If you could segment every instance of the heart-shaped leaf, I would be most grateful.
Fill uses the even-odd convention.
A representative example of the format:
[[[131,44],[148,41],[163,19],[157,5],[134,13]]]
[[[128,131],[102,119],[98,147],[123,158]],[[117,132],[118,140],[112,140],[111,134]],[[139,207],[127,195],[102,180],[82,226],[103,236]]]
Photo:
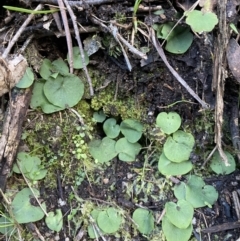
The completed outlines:
[[[111,207],[105,210],[100,212],[97,218],[97,221],[98,225],[102,231],[103,230],[105,233],[109,234],[117,232],[120,227],[120,226],[122,223],[122,217],[121,217],[116,209]]]
[[[147,234],[149,234],[153,231],[154,227],[154,218],[152,212],[148,210],[141,208],[139,208],[135,210],[132,217],[134,221],[138,226],[138,230],[143,234],[149,235]]]
[[[174,187],[174,195],[179,199],[184,199],[188,202],[195,208],[203,207],[207,205],[207,206],[211,207],[212,204],[216,201],[218,197],[218,193],[214,187],[209,185],[205,185],[205,183],[202,179],[202,178],[195,175],[189,175],[187,178],[187,183],[182,182]]]
[[[122,133],[126,138],[129,142],[134,143],[135,143],[141,138],[143,129],[143,125],[139,122],[133,119],[127,119],[123,121],[122,121],[120,125],[120,129]]]
[[[77,76],[70,74],[65,76],[58,75],[57,79],[50,78],[47,80],[44,86],[43,90],[46,97],[51,104],[61,107],[61,108],[72,107],[78,103],[81,99],[83,95],[84,91],[84,87],[83,83]]]
[[[162,112],[158,114],[156,121],[156,125],[161,128],[162,131],[167,134],[171,134],[178,130],[181,125],[181,117],[176,112],[172,112],[166,113],[167,112]]]
[[[231,173],[236,170],[236,165],[235,161],[233,157],[229,152],[225,151],[225,156],[226,154],[229,164],[229,166],[226,166],[221,157],[218,151],[216,151],[213,155],[210,166],[213,171],[218,174],[226,175]]]
[[[189,133],[184,132],[179,130],[173,134],[173,137],[168,137],[167,140],[164,145],[164,153],[165,155],[170,161],[179,163],[180,162],[187,161],[189,158],[192,151],[192,147],[194,146],[194,137]]]
[[[160,156],[158,164],[158,170],[164,175],[168,176],[181,175],[188,173],[192,168],[192,163],[189,161],[185,161],[180,163],[172,162],[162,153]]]
[[[167,241],[188,241],[191,236],[193,228],[191,224],[185,229],[180,229],[178,228],[169,221],[167,217],[163,217],[162,224],[162,229],[166,237]]]
[[[187,19],[186,17],[186,23],[191,26],[192,30],[195,32],[201,33],[204,32],[208,32],[212,31],[215,26],[218,22],[218,19],[216,14],[212,12],[204,12],[197,10],[194,10],[186,12]]]
[[[48,227],[50,229],[54,231],[59,232],[61,229],[63,225],[63,218],[62,213],[60,209],[57,209],[56,211],[56,215],[54,212],[49,212],[45,219],[46,224]]]
[[[16,84],[16,87],[21,88],[27,88],[31,86],[34,80],[34,75],[32,69],[29,67],[27,67],[27,68],[24,75],[20,81]]]
[[[48,113],[47,114],[56,112],[64,109],[66,107],[62,108],[54,105],[50,103],[47,99],[44,94],[43,89],[45,82],[45,80],[40,80],[34,84],[32,97],[31,100],[30,105],[32,109],[36,109],[37,107],[41,107],[44,113]]]
[[[62,59],[60,58],[52,62],[52,66],[53,66],[55,71],[58,73],[62,74],[63,75],[68,75],[69,73],[69,68],[65,61]]]
[[[191,204],[188,202],[184,200],[179,200],[177,203],[177,204],[173,202],[168,202],[165,204],[166,216],[170,222],[178,228],[182,229],[186,229],[191,223],[193,216],[194,210]]]
[[[116,141],[113,140],[108,137],[105,137],[101,140],[94,140],[89,143],[89,149],[90,153],[95,159],[101,163],[103,163],[112,160],[118,154],[115,150],[115,147]]]
[[[105,133],[108,137],[113,139],[117,137],[119,135],[120,131],[120,127],[117,123],[116,125],[116,119],[112,118],[110,118],[106,120],[103,125],[103,129]]]
[[[76,69],[82,69],[84,67],[82,59],[79,48],[80,47],[76,46],[74,47],[73,48],[73,67]],[[86,67],[89,63],[89,56],[87,55],[85,51],[84,52],[84,59],[85,65]],[[68,62],[69,60],[69,53],[67,56]]]
[[[123,161],[130,162],[135,160],[136,156],[140,152],[141,148],[141,145],[138,143],[131,143],[125,138],[121,138],[116,142],[115,149],[119,154],[119,159]]]
[[[36,206],[31,204],[31,201],[35,201],[35,197],[34,197],[32,192],[29,188],[25,188],[18,192],[14,198],[14,199],[11,204],[13,213],[15,220],[19,223],[26,223],[35,222],[42,219],[45,215],[42,209],[37,205]],[[33,188],[32,189],[34,192],[35,196],[39,198],[39,192],[37,189]],[[46,207],[45,203],[40,204],[45,211]]]

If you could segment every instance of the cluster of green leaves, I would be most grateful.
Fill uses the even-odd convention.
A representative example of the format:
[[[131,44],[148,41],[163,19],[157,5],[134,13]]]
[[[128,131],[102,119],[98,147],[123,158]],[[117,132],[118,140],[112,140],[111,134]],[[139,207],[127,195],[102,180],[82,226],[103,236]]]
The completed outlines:
[[[203,8],[201,10],[189,10],[184,12],[184,16],[186,16],[186,24],[190,26],[183,26],[177,25],[176,27],[174,22],[168,22],[160,25],[158,24],[154,24],[153,27],[156,30],[158,38],[166,40],[167,44],[166,44],[165,48],[168,52],[176,54],[180,54],[184,53],[188,50],[192,43],[193,39],[193,35],[191,31],[199,33],[205,32],[209,32],[213,30],[218,21],[217,15],[213,12],[212,8],[213,8],[212,4],[210,0],[206,0],[205,3],[199,6]]]
[[[52,212],[46,213],[46,204],[43,202],[41,206],[32,204],[41,196],[39,190],[33,187],[31,188],[24,188],[15,195],[12,202],[10,206],[11,210],[11,216],[2,213],[0,219],[0,233],[7,234],[14,232],[15,228],[16,222],[20,224],[26,223],[35,222],[40,220],[47,214],[45,221],[49,229],[56,231],[60,231],[63,223],[61,210],[56,210],[56,215]],[[33,185],[37,181],[42,179],[47,175],[47,171],[41,164],[41,160],[36,156],[32,156],[24,152],[20,152],[17,156],[17,163],[13,167],[13,172],[18,174],[22,173],[30,183],[31,181]]]
[[[118,158],[123,161],[128,162],[134,161],[136,157],[139,153],[141,149],[141,145],[138,142],[142,135],[143,127],[141,123],[133,119],[127,119],[122,121],[120,125],[116,123],[118,122],[113,118],[109,118],[105,121],[106,116],[102,113],[102,117],[95,114],[95,118],[97,118],[97,121],[104,122],[103,127],[104,132],[107,136],[102,139],[96,139],[92,140],[89,144],[89,150],[91,154],[98,162],[103,163],[107,162],[111,160],[118,155]],[[119,138],[120,132],[124,136]],[[117,141],[113,139],[118,138]]]
[[[69,73],[69,68],[65,61],[61,59],[58,59],[52,62],[48,59],[44,59],[40,69],[39,73],[42,78],[37,81],[34,85],[32,98],[30,104],[31,108],[36,109],[37,107],[41,107],[44,113],[51,113],[62,110],[69,107],[72,107],[78,103],[81,99],[83,95],[84,91],[84,84],[78,76]],[[83,68],[83,63],[80,52],[78,47],[73,47],[73,66],[75,69],[79,69]],[[85,65],[89,64],[89,59],[87,54],[85,54]],[[70,58],[67,56],[68,60]]]
[[[162,229],[166,237],[167,241],[176,241],[174,240],[188,241],[192,233],[193,228],[192,225],[192,220],[194,212],[194,208],[198,208],[206,206],[210,206],[218,199],[218,194],[214,187],[210,185],[206,185],[202,178],[194,175],[188,175],[187,178],[187,182],[182,182],[174,187],[174,194],[178,201],[177,203],[171,202],[167,202],[165,205],[165,209],[166,213],[162,221]]]
[[[124,222],[124,220],[120,213],[121,212],[116,209],[111,207],[107,207],[107,208],[102,210],[98,209],[94,209],[91,213],[90,215],[93,220],[92,219],[91,224],[88,225],[88,234],[91,239],[94,239],[100,235],[98,234],[115,234],[116,237],[116,233],[121,227]],[[151,233],[153,231],[154,227],[154,219],[152,211],[150,211],[146,209],[140,208],[138,208],[133,212],[132,217],[133,222],[134,220],[134,225],[136,225],[140,233],[147,235]]]
[[[159,158],[158,167],[159,171],[164,175],[182,175],[188,173],[192,168],[192,164],[189,158],[193,148],[195,142],[193,137],[191,133],[188,133],[184,131],[178,130],[181,125],[181,117],[176,112],[172,112],[166,113],[167,112],[162,112],[157,115],[156,124],[161,130],[165,134],[169,135],[163,147],[163,151]]]

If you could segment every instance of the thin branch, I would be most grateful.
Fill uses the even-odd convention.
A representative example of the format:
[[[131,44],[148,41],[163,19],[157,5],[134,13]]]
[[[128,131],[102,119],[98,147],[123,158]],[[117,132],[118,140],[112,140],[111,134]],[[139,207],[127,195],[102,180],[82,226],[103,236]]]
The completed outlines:
[[[204,109],[208,109],[209,107],[209,105],[202,100],[200,98],[192,89],[186,82],[173,68],[169,63],[162,48],[160,43],[159,42],[156,38],[155,33],[153,29],[151,29],[151,36],[154,47],[155,47],[163,61],[173,75],[185,88],[189,93],[191,95],[201,104]]]
[[[74,13],[69,5],[67,0],[63,0],[66,6],[73,23],[74,30],[75,32],[75,36],[78,43],[79,48],[81,55],[83,66],[84,71],[88,82],[90,91],[90,95],[93,96],[94,94],[93,88],[92,85],[91,79],[88,72],[85,61],[85,57],[83,48],[79,32],[76,20],[76,15],[75,17]]]
[[[73,73],[73,57],[72,40],[71,35],[68,23],[67,16],[63,2],[63,0],[58,0],[58,4],[60,9],[63,22],[64,26],[65,32],[67,43],[68,51],[69,55],[69,59],[70,73]]]
[[[28,17],[16,33],[12,40],[9,42],[8,46],[5,50],[2,55],[2,58],[6,58],[10,52],[13,46],[17,41],[23,32],[24,30],[33,18],[36,15],[34,14],[30,14]],[[44,7],[42,6],[44,5],[40,4],[33,10],[36,11],[40,10]]]

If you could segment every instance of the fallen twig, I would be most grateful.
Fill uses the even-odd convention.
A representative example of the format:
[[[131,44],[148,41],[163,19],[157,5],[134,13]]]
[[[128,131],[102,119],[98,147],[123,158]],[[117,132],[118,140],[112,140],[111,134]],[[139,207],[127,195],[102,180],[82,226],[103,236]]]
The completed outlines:
[[[151,27],[150,32],[151,38],[154,46],[158,52],[163,61],[170,71],[174,76],[185,88],[202,106],[204,109],[208,109],[209,107],[209,105],[199,98],[199,97],[186,82],[172,67],[169,63],[162,48],[160,43],[159,42],[156,38],[154,30]]]
[[[28,25],[35,15],[34,14],[30,14],[28,17],[16,33],[13,38],[9,43],[7,47],[4,51],[2,55],[2,58],[6,58],[10,52],[13,46],[17,41],[22,33],[26,27]],[[33,10],[36,11],[37,11],[43,8],[43,6],[44,5],[40,4]]]
[[[60,9],[62,18],[65,31],[65,32],[67,43],[69,57],[69,61],[70,73],[73,73],[73,57],[72,40],[71,35],[68,23],[67,16],[63,2],[63,0],[58,0],[58,4]]]
[[[88,72],[85,61],[85,57],[82,44],[80,37],[80,36],[77,24],[76,23],[76,17],[69,4],[67,0],[63,0],[66,6],[70,16],[72,20],[75,33],[76,39],[78,43],[79,48],[81,55],[83,66],[84,71],[88,82],[90,91],[90,95],[93,96],[94,94],[93,88],[92,85],[91,79]]]

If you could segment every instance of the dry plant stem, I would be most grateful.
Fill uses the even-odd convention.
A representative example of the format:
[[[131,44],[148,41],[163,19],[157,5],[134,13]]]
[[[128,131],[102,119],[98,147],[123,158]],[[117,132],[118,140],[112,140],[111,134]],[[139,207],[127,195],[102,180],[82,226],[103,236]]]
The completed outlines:
[[[235,208],[238,219],[240,222],[240,204],[237,192],[235,191],[233,191],[232,194]]]
[[[199,98],[199,97],[191,88],[186,82],[172,67],[169,63],[161,46],[159,42],[156,38],[154,30],[151,28],[150,33],[152,41],[154,46],[158,52],[163,61],[175,78],[181,83],[189,93],[191,95],[202,105],[202,108],[207,109],[209,108],[209,105]]]
[[[59,14],[58,12],[56,12],[52,13],[52,14],[58,29],[59,30],[61,34],[63,34],[63,30]],[[50,10],[55,10],[56,8],[52,6],[49,6]]]
[[[223,99],[225,86],[226,72],[227,65],[226,54],[226,49],[228,44],[229,36],[229,30],[227,26],[226,14],[226,10],[227,0],[219,0],[217,4],[218,13],[219,21],[219,27],[218,34],[217,38],[215,42],[213,72],[212,90],[215,91],[216,95],[215,118],[215,142],[217,146],[220,155],[222,159],[226,166],[230,166],[228,160],[222,148],[222,133],[223,115],[224,103]]]
[[[201,167],[203,169],[208,161],[210,160],[214,153],[217,149],[217,144],[208,156],[204,162]]]
[[[105,3],[111,3],[115,1],[113,0],[82,0],[78,1],[69,1],[67,2],[71,5],[69,6],[80,6],[84,4],[95,5],[99,5]],[[34,0],[31,2],[37,2],[46,3],[53,4],[57,4],[58,0]]]
[[[79,48],[81,55],[83,66],[84,71],[88,82],[90,91],[90,95],[93,96],[94,94],[93,88],[92,86],[92,82],[87,69],[85,61],[85,57],[83,48],[79,33],[78,26],[77,27],[76,17],[69,4],[67,0],[63,0],[66,6],[73,23],[74,30],[75,32],[75,36],[77,40]]]
[[[99,20],[99,19],[92,15],[92,16],[91,20],[94,21],[92,22],[100,26],[104,29],[108,31],[110,33],[115,35],[118,39],[119,40],[129,49],[129,51],[141,58],[146,59],[147,59],[147,58],[146,54],[145,54],[138,50],[124,39],[113,27],[113,25],[112,25],[109,27],[107,26]]]
[[[20,54],[22,54],[26,49],[32,40],[34,36],[34,34],[33,34],[29,36],[23,44],[22,46],[17,53]]]
[[[17,41],[24,30],[33,18],[35,16],[34,14],[30,14],[28,17],[16,33],[13,38],[9,43],[7,48],[5,50],[2,55],[3,58],[6,58],[10,52],[13,46]],[[40,4],[33,10],[37,11],[42,9],[44,5]]]
[[[65,31],[66,38],[67,42],[68,51],[69,55],[69,61],[70,73],[73,73],[73,57],[72,40],[71,35],[68,23],[67,16],[63,2],[63,0],[58,0],[58,4],[60,9],[62,18]]]

